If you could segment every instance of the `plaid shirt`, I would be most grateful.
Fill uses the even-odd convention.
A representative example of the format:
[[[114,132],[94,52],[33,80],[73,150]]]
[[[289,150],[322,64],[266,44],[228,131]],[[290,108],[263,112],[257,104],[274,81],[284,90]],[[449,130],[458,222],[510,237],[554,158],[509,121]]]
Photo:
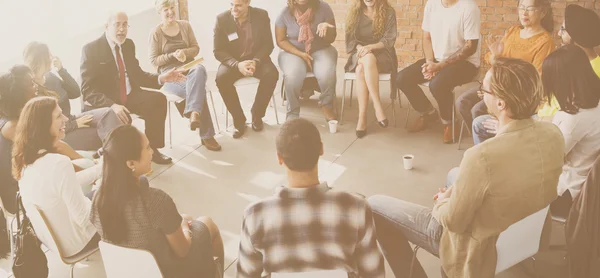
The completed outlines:
[[[298,272],[335,269],[347,271],[351,277],[384,277],[384,261],[376,241],[376,234],[371,209],[364,198],[346,192],[330,190],[326,182],[314,187],[301,189],[281,187],[275,195],[251,205],[245,211],[242,227],[240,247],[237,268],[237,277],[270,277],[271,272]]]

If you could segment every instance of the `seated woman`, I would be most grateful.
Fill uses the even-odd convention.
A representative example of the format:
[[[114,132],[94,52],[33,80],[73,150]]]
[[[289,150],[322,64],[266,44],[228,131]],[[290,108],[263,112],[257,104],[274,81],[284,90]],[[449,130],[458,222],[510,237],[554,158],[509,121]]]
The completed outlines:
[[[509,28],[501,39],[496,39],[488,38],[487,44],[490,51],[486,56],[486,61],[491,65],[498,57],[517,58],[532,63],[540,73],[542,67],[542,63],[547,56],[555,49],[555,46],[552,34],[554,26],[553,17],[550,1],[546,0],[520,0],[517,7],[520,24]],[[493,128],[497,121],[491,120],[493,117],[489,115],[481,96],[477,94],[479,88],[474,88],[462,94],[457,98],[456,105],[458,111],[461,115],[467,126],[472,127],[474,131],[473,136],[476,145],[494,136]],[[538,113],[542,116],[549,116],[547,111]],[[484,128],[484,123],[492,128]]]
[[[336,80],[337,51],[331,44],[335,41],[336,33],[336,26],[333,11],[327,3],[321,0],[288,0],[286,6],[276,20],[275,29],[276,43],[282,49],[277,60],[284,75],[285,91],[287,102],[287,119],[299,118],[300,112],[300,104],[299,99],[307,72],[313,72],[321,92],[319,104],[327,120],[333,120],[337,118],[334,107]]]
[[[150,36],[150,61],[161,73],[181,66],[194,60],[199,51],[199,47],[192,28],[189,22],[175,19],[176,15],[175,7],[177,0],[156,0],[155,7],[161,18],[161,22],[152,32]],[[221,147],[214,137],[215,131],[207,102],[207,93],[206,89],[207,75],[205,68],[200,64],[188,71],[186,80],[181,82],[167,82],[163,87],[165,93],[174,94],[185,99],[185,108],[182,115],[189,118],[191,131],[198,129],[202,144],[210,151],[220,151]]]
[[[38,237],[48,248],[52,248],[50,234],[43,220],[31,211],[40,210],[44,215],[48,224],[60,240],[57,240],[58,247],[63,251],[63,256],[72,256],[78,253],[90,245],[95,245],[99,240],[94,227],[89,220],[91,201],[84,196],[81,186],[88,184],[100,176],[100,164],[76,174],[73,165],[68,157],[56,152],[55,146],[65,135],[65,124],[68,119],[63,115],[56,99],[51,97],[37,97],[28,101],[21,113],[16,129],[12,153],[12,172],[15,179],[19,181],[19,189],[25,210],[29,213],[29,217]]]
[[[394,46],[397,34],[397,25],[395,11],[386,0],[356,0],[347,15],[346,30],[346,51],[350,56],[345,67],[346,72],[356,72],[357,82],[357,94],[359,105],[359,114],[356,132],[357,138],[366,136],[368,95],[372,97],[378,124],[384,128],[388,126],[388,122],[380,100],[379,83],[379,73],[397,72],[397,60]]]
[[[95,151],[102,146],[102,142],[101,138],[106,138],[109,132],[118,126],[123,124],[114,112],[109,108],[104,108],[94,109],[75,116],[71,112],[70,99],[75,99],[81,96],[80,87],[74,79],[62,65],[62,63],[58,57],[52,56],[47,45],[39,42],[31,42],[26,47],[23,53],[23,58],[26,65],[30,67],[33,72],[35,82],[46,89],[57,93],[59,97],[59,104],[65,116],[69,118],[66,127],[66,138],[63,140],[76,150]],[[53,69],[56,73],[52,72]]]
[[[169,195],[159,189],[150,187],[147,178],[143,175],[151,171],[151,160],[153,152],[145,135],[129,124],[113,130],[102,149],[105,168],[101,187],[94,197],[91,216],[91,220],[104,241],[122,246],[149,250],[154,255],[162,272],[165,277],[215,277],[215,271],[223,271],[223,245],[219,230],[213,221],[206,216],[193,220],[188,216],[179,214],[175,204]],[[215,264],[213,256],[218,257],[220,264]]]
[[[565,163],[562,173],[559,178],[558,189],[558,199],[553,204],[553,209],[562,206],[570,207],[571,201],[578,196],[582,186],[595,161],[600,154],[600,109],[598,105],[600,98],[600,79],[595,73],[584,51],[578,45],[570,44],[560,48],[548,56],[544,62],[542,80],[547,100],[555,97],[561,109],[554,115],[553,123],[557,125],[563,134],[565,141]]]

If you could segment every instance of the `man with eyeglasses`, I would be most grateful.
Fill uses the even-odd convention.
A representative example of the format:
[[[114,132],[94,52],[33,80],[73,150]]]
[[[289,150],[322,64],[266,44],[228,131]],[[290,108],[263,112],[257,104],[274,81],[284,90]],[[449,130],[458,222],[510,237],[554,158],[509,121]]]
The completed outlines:
[[[145,132],[154,151],[152,161],[158,164],[167,164],[171,163],[171,158],[159,152],[158,148],[165,147],[165,122],[167,110],[167,104],[166,97],[160,93],[141,90],[141,87],[157,89],[166,82],[176,82],[184,80],[185,76],[176,69],[171,70],[159,75],[143,71],[135,55],[135,46],[132,40],[127,38],[128,26],[128,16],[123,12],[111,14],[105,26],[105,34],[96,40],[85,45],[82,52],[81,69],[82,91],[84,103],[84,110],[102,107],[110,107],[117,115],[121,121],[127,124],[131,123],[130,113],[136,114],[145,120]]]
[[[588,57],[596,74],[600,77],[600,56],[595,52],[594,48],[600,45],[600,18],[596,12],[592,10],[584,8],[574,4],[570,4],[565,11],[565,18],[558,34],[560,36],[563,45],[568,44],[576,44],[584,50]]]
[[[435,195],[433,209],[385,196],[378,195],[368,198],[373,211],[378,241],[395,277],[408,277],[411,270],[414,278],[427,277],[418,261],[412,262],[413,254],[409,241],[441,259],[443,271],[448,278],[474,277],[490,278],[495,276],[497,258],[496,242],[500,234],[513,224],[547,207],[557,196],[557,186],[564,162],[564,140],[558,127],[551,123],[532,119],[543,97],[543,90],[541,78],[534,66],[523,60],[511,58],[498,58],[484,78],[481,90],[485,104],[491,114],[499,120],[499,128],[497,136],[466,151],[456,176],[450,173],[447,186]]]

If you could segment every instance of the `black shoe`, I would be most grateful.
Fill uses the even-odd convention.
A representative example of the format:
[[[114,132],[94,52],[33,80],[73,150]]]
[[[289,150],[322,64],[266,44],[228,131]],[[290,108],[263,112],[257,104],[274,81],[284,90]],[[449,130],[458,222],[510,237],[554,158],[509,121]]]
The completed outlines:
[[[357,138],[360,138],[358,139],[365,137],[367,133],[366,129],[364,130],[356,130],[356,134]]]
[[[258,132],[262,131],[264,127],[264,123],[263,123],[262,119],[257,119],[252,122],[252,129],[257,132]]]
[[[386,119],[382,121],[380,121],[378,122],[379,126],[383,128],[384,128],[388,127],[389,123],[389,121],[390,120]]]
[[[233,138],[236,139],[237,139],[243,136],[245,133],[247,129],[247,126],[243,125],[245,126],[238,128],[236,128],[233,134]]]
[[[169,157],[161,153],[156,149],[154,149],[153,158],[152,156],[152,161],[157,164],[161,164],[166,165],[164,164],[169,164],[172,162],[172,158]]]

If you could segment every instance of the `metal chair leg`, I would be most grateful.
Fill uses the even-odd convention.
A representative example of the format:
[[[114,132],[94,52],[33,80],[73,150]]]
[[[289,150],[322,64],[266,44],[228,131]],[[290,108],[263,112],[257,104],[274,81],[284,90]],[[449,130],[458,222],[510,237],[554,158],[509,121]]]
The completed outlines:
[[[285,75],[282,80],[281,89],[282,106],[285,106],[286,97],[285,96],[284,88],[285,80]]]
[[[354,80],[351,80],[350,94],[349,105],[350,109],[352,107],[353,91]]]
[[[73,278],[74,276],[74,264],[71,264],[70,267],[70,278]]]
[[[531,257],[531,258],[533,261],[533,274],[534,278],[537,278],[538,277],[537,272],[536,265],[536,261],[535,257]]]
[[[416,258],[417,253],[420,248],[419,246],[415,245],[415,247],[413,249],[413,256],[411,262],[410,270],[409,271],[409,276],[407,277],[411,278],[413,273],[414,267],[414,265]]]
[[[168,102],[167,105],[168,106],[167,109],[168,118],[169,128],[169,146],[171,150],[172,148],[172,129],[171,112],[171,102]]]
[[[452,142],[455,143],[455,106],[453,102],[452,111]]]
[[[459,135],[458,146],[458,150],[461,150],[461,145],[462,139],[464,126],[467,124],[463,121],[465,120],[461,120],[461,127]]]
[[[219,123],[217,116],[216,110],[214,102],[214,98],[211,90],[207,90],[210,97],[211,102],[215,119],[215,120],[217,127],[218,132],[220,133],[221,131]]]
[[[277,126],[278,125],[280,124],[278,116],[278,113],[276,105],[276,101],[273,93],[272,98],[272,104],[273,106],[276,119]]]
[[[407,111],[405,124],[405,128],[409,127],[408,126],[409,116],[411,111],[411,107],[409,104]]]
[[[343,82],[342,98],[342,102],[340,115],[340,119],[339,123],[340,125],[343,124],[343,120],[345,105],[346,87],[347,80],[345,78]]]

